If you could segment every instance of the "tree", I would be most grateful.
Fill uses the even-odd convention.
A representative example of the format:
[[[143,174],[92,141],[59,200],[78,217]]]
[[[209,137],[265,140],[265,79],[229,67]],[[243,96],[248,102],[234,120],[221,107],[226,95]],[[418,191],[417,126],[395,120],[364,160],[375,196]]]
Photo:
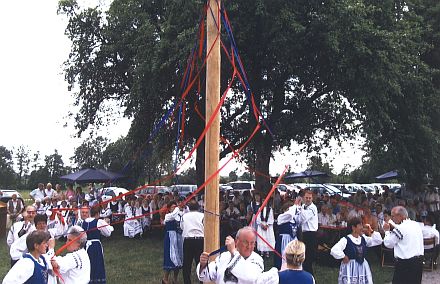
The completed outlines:
[[[331,166],[328,162],[323,163],[321,156],[318,156],[314,155],[316,156],[311,156],[308,163],[308,169],[310,169],[324,172],[328,174],[328,175],[332,175],[333,174],[332,172],[333,168]]]
[[[428,47],[422,39],[423,16],[415,8],[420,2],[387,0],[342,1],[302,0],[295,1],[273,0],[243,0],[225,2],[234,33],[253,93],[255,105],[265,117],[254,116],[253,108],[244,95],[239,83],[233,84],[234,94],[222,107],[222,134],[236,150],[242,145],[258,123],[263,126],[241,157],[254,171],[268,175],[270,159],[274,151],[289,147],[293,141],[306,146],[308,151],[317,150],[327,145],[331,138],[344,139],[353,135],[361,128],[370,140],[371,155],[384,152],[380,147],[380,139],[385,138],[387,151],[393,155],[403,149],[393,135],[402,136],[394,128],[402,126],[417,129],[417,135],[430,141],[425,149],[433,149],[435,134],[426,123],[434,119],[422,113],[433,110],[437,97],[431,91],[431,69],[419,59]],[[196,31],[195,27],[202,1],[113,1],[106,12],[99,8],[81,9],[74,0],[60,1],[60,11],[70,19],[66,32],[72,42],[72,50],[66,65],[66,78],[71,88],[78,87],[76,102],[81,108],[76,117],[76,126],[80,134],[90,125],[100,124],[107,102],[113,100],[125,107],[125,114],[134,118],[129,135],[134,145],[142,143],[166,110],[175,102],[180,93],[178,83],[184,72],[186,53],[192,48]],[[194,90],[187,99],[188,112],[185,145],[190,146],[201,133],[204,124],[203,93]],[[412,151],[411,144],[417,142],[409,136],[404,143],[408,162],[419,159],[426,159],[427,151]],[[203,148],[199,148],[196,161],[199,185],[203,174]],[[159,132],[167,139],[174,136],[177,124],[173,123]],[[256,175],[256,189],[264,190],[268,181],[263,175]],[[418,176],[418,165],[406,171],[412,176]],[[227,60],[223,60],[222,73],[230,74]],[[220,154],[222,158],[233,150],[225,146]],[[202,118],[194,112],[196,105],[200,111]],[[409,114],[409,110],[416,110],[415,118]],[[221,85],[226,86],[229,78],[225,78]]]
[[[75,148],[74,155],[71,159],[77,165],[79,169],[88,168],[95,167],[93,168],[98,168],[102,167],[102,160],[103,152],[107,144],[107,140],[101,136],[92,139],[87,138],[79,147]]]
[[[22,185],[26,186],[26,179],[23,180],[23,177],[27,175],[29,171],[30,165],[30,150],[26,147],[24,145],[20,145],[16,151],[15,156],[16,162],[18,169],[18,183],[17,185],[20,189]]]
[[[59,155],[57,150],[54,150],[54,153],[51,155],[45,156],[45,163],[44,170],[48,175],[48,181],[50,181],[55,184],[60,182],[62,181],[58,178],[66,174],[66,170],[64,167],[64,163],[61,155]]]
[[[40,166],[41,168],[40,161],[40,152],[38,151],[33,154],[32,162],[33,164],[33,170],[36,171]]]
[[[229,176],[229,182],[237,181],[238,180],[238,176],[236,172],[235,171],[231,171],[228,176]]]
[[[12,151],[3,146],[0,146],[0,186],[6,188],[15,185],[15,173],[13,169]]]

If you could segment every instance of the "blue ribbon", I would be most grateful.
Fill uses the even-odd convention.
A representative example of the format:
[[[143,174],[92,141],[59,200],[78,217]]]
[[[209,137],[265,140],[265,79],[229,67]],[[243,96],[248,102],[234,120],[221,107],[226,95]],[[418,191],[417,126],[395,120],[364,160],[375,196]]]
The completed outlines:
[[[218,249],[214,251],[209,254],[209,257],[223,252],[227,251],[227,247],[225,246],[223,246]]]

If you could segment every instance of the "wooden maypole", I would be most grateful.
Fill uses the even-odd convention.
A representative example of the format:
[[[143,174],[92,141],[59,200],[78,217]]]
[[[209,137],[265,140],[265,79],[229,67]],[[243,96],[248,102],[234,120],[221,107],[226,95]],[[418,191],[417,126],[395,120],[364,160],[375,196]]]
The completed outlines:
[[[206,124],[220,101],[220,67],[221,63],[220,44],[220,38],[216,38],[220,30],[221,21],[218,17],[219,13],[220,0],[209,0],[207,12],[207,53],[212,45],[213,47],[207,59],[206,66]],[[205,186],[205,205],[204,226],[205,230],[204,239],[204,251],[211,252],[219,248],[220,242],[220,231],[219,227],[220,223],[219,206],[219,176],[217,175]],[[215,118],[205,137],[205,180],[211,176],[217,171],[219,163],[219,148],[220,126],[220,113],[218,113]]]

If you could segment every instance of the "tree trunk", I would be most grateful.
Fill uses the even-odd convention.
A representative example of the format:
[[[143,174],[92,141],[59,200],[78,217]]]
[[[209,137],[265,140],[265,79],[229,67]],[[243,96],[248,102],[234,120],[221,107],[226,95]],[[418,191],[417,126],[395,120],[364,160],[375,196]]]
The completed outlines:
[[[258,134],[255,138],[256,159],[255,168],[255,173],[256,189],[262,193],[266,193],[271,189],[269,169],[271,154],[272,150],[273,140],[272,136],[266,132],[265,134]]]
[[[197,182],[197,186],[199,187],[203,184],[205,180],[205,175],[204,177],[205,171],[205,140],[203,140],[197,149],[196,154],[196,170]]]

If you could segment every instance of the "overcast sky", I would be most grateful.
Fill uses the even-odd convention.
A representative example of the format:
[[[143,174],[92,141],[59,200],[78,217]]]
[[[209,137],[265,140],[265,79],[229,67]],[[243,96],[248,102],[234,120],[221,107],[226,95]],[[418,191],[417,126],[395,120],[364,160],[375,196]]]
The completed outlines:
[[[0,65],[0,93],[1,97],[0,112],[0,144],[9,149],[15,149],[21,145],[27,146],[33,152],[39,150],[42,155],[50,155],[57,149],[66,164],[70,164],[69,158],[73,155],[74,148],[80,145],[82,140],[73,138],[73,121],[68,121],[66,115],[72,108],[73,97],[67,90],[67,85],[62,74],[62,64],[67,58],[70,48],[70,42],[64,34],[66,19],[56,13],[58,0],[37,1],[33,0],[22,0],[20,1],[0,1],[0,32],[2,39],[0,46],[0,54],[2,58]],[[360,165],[362,153],[357,142],[355,148],[346,142],[342,149],[336,147],[323,151],[329,153],[329,159],[338,173],[346,163],[354,167]],[[292,153],[276,154],[276,162],[272,162],[270,171],[272,175],[281,173],[285,165],[291,165],[293,170],[297,171],[304,170],[307,164],[307,154],[298,152],[295,148]],[[121,119],[119,125],[114,125],[104,130],[103,134],[113,141],[128,132],[129,120]],[[232,164],[220,174],[225,175],[230,171],[238,168],[237,164]],[[85,0],[91,3],[96,3],[100,0]],[[69,127],[63,127],[67,122]]]
[[[21,145],[27,146],[34,152],[38,150],[44,155],[52,154],[56,148],[62,156],[65,163],[70,165],[69,158],[73,155],[74,147],[80,145],[82,140],[73,138],[73,121],[68,121],[66,115],[72,107],[73,99],[67,90],[67,85],[62,74],[62,64],[67,58],[70,48],[70,42],[64,34],[67,19],[56,14],[58,0],[46,0],[42,1],[28,0],[19,1],[0,1],[0,32],[2,39],[0,46],[1,61],[0,68],[1,101],[0,110],[0,144],[10,149],[16,148]],[[113,140],[122,135],[126,135],[129,124],[126,120],[121,123],[123,127],[113,127],[102,132]],[[68,122],[68,128],[63,126]]]

